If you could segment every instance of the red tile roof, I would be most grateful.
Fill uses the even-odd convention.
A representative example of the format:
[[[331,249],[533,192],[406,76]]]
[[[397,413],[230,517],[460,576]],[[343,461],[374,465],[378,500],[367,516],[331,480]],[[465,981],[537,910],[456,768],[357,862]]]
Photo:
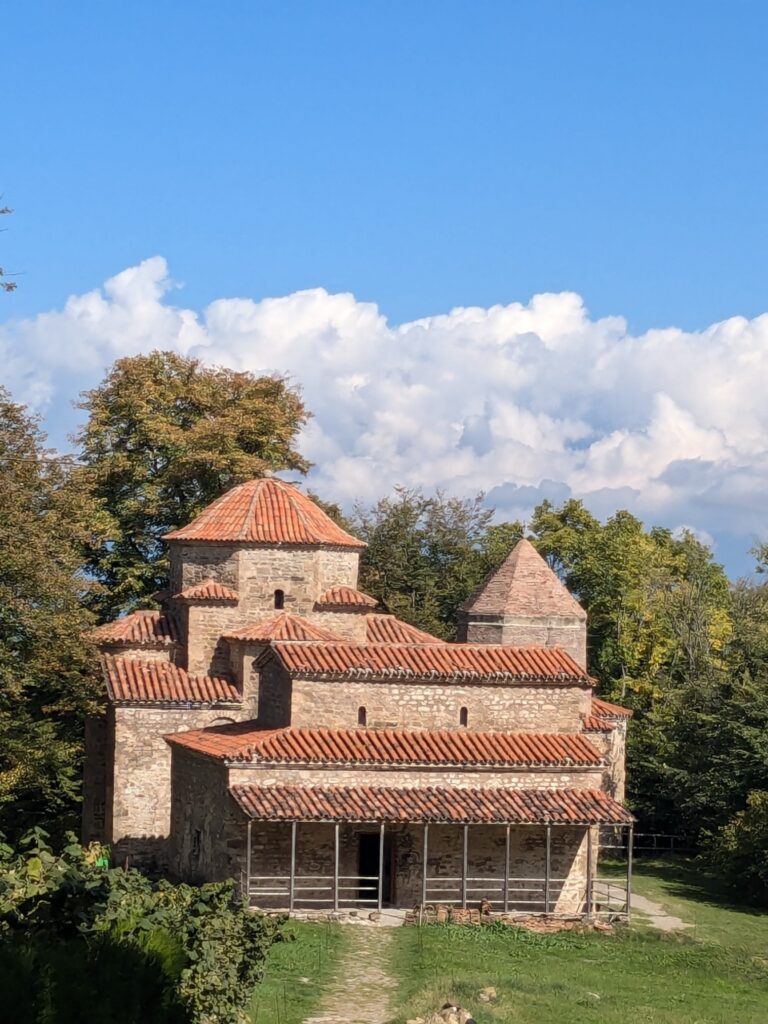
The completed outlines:
[[[99,627],[93,631],[92,636],[97,644],[104,645],[148,646],[161,645],[166,646],[178,643],[180,639],[178,624],[174,616],[169,614],[151,610],[140,610],[127,615]]]
[[[584,732],[593,732],[610,733],[615,727],[617,722],[592,715],[582,717],[582,728]]]
[[[479,615],[565,616],[586,620],[586,613],[561,582],[529,540],[521,539],[500,567],[489,575],[461,609],[470,616]]]
[[[401,788],[361,786],[235,785],[229,789],[238,804],[248,817],[260,820],[311,821],[464,823],[585,825],[598,824],[629,824],[634,820],[631,814],[604,792],[597,790],[537,790],[494,788],[481,789],[450,787]]]
[[[277,729],[258,729],[253,721],[232,724],[173,734],[166,737],[169,742],[228,761],[316,764],[429,765],[557,767],[599,767],[604,758],[585,737],[579,734],[553,734],[474,732],[465,730],[339,729],[291,727]]]
[[[536,682],[589,685],[589,677],[567,653],[557,648],[520,648],[498,645],[434,644],[383,644],[321,643],[291,644],[276,641],[270,647],[291,675],[298,678],[379,679],[447,679],[473,681]]]
[[[212,579],[207,579],[197,584],[189,587],[175,595],[176,599],[192,602],[197,601],[213,601],[238,602],[239,596],[237,592]]]
[[[318,641],[343,642],[343,638],[338,634],[317,625],[296,614],[284,612],[278,615],[247,626],[227,635],[226,639],[266,643],[275,640],[299,642]]]
[[[621,706],[604,701],[594,696],[591,703],[591,713],[583,718],[583,732],[610,732],[617,726],[618,722],[625,720],[633,716],[634,712]]]
[[[191,523],[166,535],[165,540],[191,540],[229,542],[250,542],[268,544],[327,545],[354,548],[365,547],[364,543],[341,529],[310,499],[293,485],[272,477],[248,481],[233,488],[211,504]]]
[[[349,586],[336,586],[327,590],[317,599],[316,606],[322,608],[374,608],[379,603],[376,599]]]
[[[167,661],[151,661],[106,655],[101,660],[110,700],[115,703],[229,705],[240,704],[241,698],[238,689],[227,679],[205,676],[191,676],[183,669]]]
[[[366,617],[366,643],[412,644],[426,644],[445,643],[440,639],[420,630],[413,626],[398,619],[394,615],[380,614],[371,614]]]
[[[614,718],[628,718],[633,717],[634,712],[622,706],[608,702],[596,697],[592,697],[592,714],[598,717],[609,719]]]

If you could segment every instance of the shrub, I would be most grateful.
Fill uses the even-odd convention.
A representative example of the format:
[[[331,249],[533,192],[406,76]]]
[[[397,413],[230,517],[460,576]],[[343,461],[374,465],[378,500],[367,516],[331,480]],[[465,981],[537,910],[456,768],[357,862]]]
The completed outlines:
[[[157,1020],[188,1020],[197,1024],[241,1024],[255,984],[260,980],[269,945],[279,937],[281,921],[247,911],[231,882],[206,884],[199,887],[151,882],[135,870],[109,869],[98,847],[83,848],[73,841],[58,856],[47,846],[44,835],[37,831],[26,838],[20,853],[0,845],[0,938],[5,939],[0,959],[12,983],[14,968],[19,978],[30,970],[48,979],[44,987],[50,994],[49,1004],[29,1004],[29,1022],[74,1020],[52,1010],[60,1005],[58,993],[68,991],[67,1005],[97,1006],[102,1016],[86,1013],[81,1017],[122,1023]],[[133,987],[151,999],[147,1006],[123,996],[114,1012],[99,1001]],[[72,956],[84,970],[63,967]]]
[[[768,791],[757,790],[749,793],[746,809],[737,813],[731,821],[717,832],[710,844],[709,855],[712,863],[720,871],[724,881],[731,889],[739,891],[742,896],[768,905]]]

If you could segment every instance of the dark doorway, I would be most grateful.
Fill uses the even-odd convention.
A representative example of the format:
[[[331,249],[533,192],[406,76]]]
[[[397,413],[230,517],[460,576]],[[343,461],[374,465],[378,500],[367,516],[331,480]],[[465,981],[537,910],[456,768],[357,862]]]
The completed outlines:
[[[358,873],[361,879],[358,891],[358,899],[377,900],[380,850],[380,833],[359,833],[358,866]],[[384,865],[382,893],[382,901],[384,905],[391,905],[394,901],[393,871],[394,857],[394,837],[385,833],[383,857]]]

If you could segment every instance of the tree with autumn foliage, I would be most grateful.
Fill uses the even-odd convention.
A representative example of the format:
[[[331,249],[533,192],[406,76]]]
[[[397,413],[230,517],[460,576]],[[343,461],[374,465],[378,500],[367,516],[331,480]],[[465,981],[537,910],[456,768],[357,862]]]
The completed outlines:
[[[152,595],[167,584],[167,552],[161,538],[166,533],[185,524],[230,487],[273,470],[289,469],[304,473],[309,465],[296,448],[297,434],[309,417],[297,390],[280,376],[259,376],[222,367],[207,367],[197,360],[170,352],[158,352],[117,360],[100,386],[83,394],[80,404],[88,418],[77,436],[82,466],[78,471],[81,487],[99,503],[108,518],[107,539],[88,550],[87,570],[103,587],[88,600],[102,621],[122,612],[152,605]]]
[[[76,824],[74,811],[81,765],[84,718],[101,689],[93,674],[93,653],[86,637],[93,620],[83,603],[89,585],[82,573],[81,547],[94,541],[106,524],[98,508],[78,486],[71,468],[47,449],[36,419],[0,387],[0,831],[13,836],[34,825],[44,825],[59,835],[64,826]]]

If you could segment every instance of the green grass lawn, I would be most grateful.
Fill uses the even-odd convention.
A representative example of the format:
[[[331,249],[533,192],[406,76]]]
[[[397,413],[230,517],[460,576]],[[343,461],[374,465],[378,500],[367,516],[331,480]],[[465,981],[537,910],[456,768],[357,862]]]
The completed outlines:
[[[768,957],[768,912],[740,906],[734,902],[733,895],[718,890],[716,879],[699,867],[693,858],[674,857],[655,860],[638,859],[635,864],[633,890],[663,905],[668,912],[695,926],[686,930],[687,937],[704,942],[715,943],[737,950],[744,950],[759,956]],[[642,915],[637,915],[637,922],[642,924]]]
[[[467,1007],[481,1024],[563,1024],[570,1021],[591,1024],[764,1024],[768,1019],[768,961],[712,943],[704,943],[646,932],[612,935],[563,933],[543,936],[499,925],[483,928],[440,926],[401,929],[397,937],[392,969],[400,981],[396,1021],[432,1013],[448,999]],[[497,988],[498,999],[489,1005],[478,1002],[477,992],[488,985]]]
[[[596,933],[539,935],[501,925],[486,927],[431,926],[394,929],[390,970],[398,982],[393,1019],[399,1022],[436,1011],[447,999],[467,1007],[481,1024],[732,1024],[768,1024],[768,914],[733,905],[692,860],[679,859],[637,862],[633,889],[696,927],[679,934],[666,935],[646,927],[641,914],[634,915],[632,930],[622,929],[611,935]],[[356,928],[334,925],[289,923],[285,932],[296,940],[276,944],[269,955],[266,977],[255,993],[250,1015],[254,1024],[299,1024],[317,1008],[324,984],[358,933]],[[496,987],[499,999],[490,1004],[479,1003],[476,993],[487,985]]]
[[[265,977],[255,990],[250,1009],[252,1024],[299,1024],[316,1009],[325,983],[332,972],[345,945],[352,936],[352,930],[338,925],[289,922],[284,927],[284,940],[273,945],[268,956]]]
[[[472,1010],[479,1024],[561,1024],[572,1021],[601,1024],[768,1024],[768,914],[733,904],[732,898],[719,893],[714,879],[703,872],[692,859],[675,859],[636,862],[633,890],[661,904],[667,912],[695,925],[681,934],[665,935],[647,927],[642,914],[635,914],[632,930],[622,929],[613,935],[563,933],[541,936],[499,926],[485,929],[435,926],[422,929],[403,929],[398,933],[392,968],[400,981],[397,1021],[430,1013],[450,998]],[[477,1001],[478,990],[490,984],[498,989],[499,1000],[485,1005]]]

